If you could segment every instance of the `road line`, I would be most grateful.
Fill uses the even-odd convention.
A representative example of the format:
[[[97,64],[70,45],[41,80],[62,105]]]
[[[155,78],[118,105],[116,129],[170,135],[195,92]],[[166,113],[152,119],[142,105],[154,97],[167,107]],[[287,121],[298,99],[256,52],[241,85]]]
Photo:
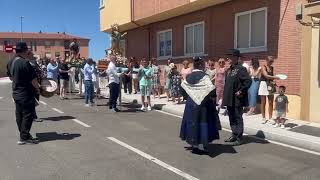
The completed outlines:
[[[0,97],[0,100],[4,98],[2,97]]]
[[[113,137],[108,137],[108,139],[130,150],[147,159],[171,171],[175,173],[188,180],[199,180],[199,179],[192,176],[170,165],[154,157],[139,150],[117,139]]]
[[[39,101],[41,104],[46,105],[48,104],[43,101]]]
[[[91,127],[91,126],[81,121],[76,119],[72,119],[73,121],[83,126],[88,128]]]
[[[54,108],[51,109],[61,114],[65,113],[61,111],[61,110]]]
[[[278,145],[289,148],[304,152],[320,156],[320,152],[318,152],[302,148],[295,146],[290,145],[283,143],[271,140],[258,137],[253,135],[254,136],[250,136],[256,139],[266,141],[270,143]],[[180,118],[182,118],[182,116],[180,116],[173,114],[165,112],[160,110],[155,110],[158,112],[168,115]],[[222,128],[223,131],[232,132],[230,129]],[[249,135],[245,133],[244,133],[244,135]]]

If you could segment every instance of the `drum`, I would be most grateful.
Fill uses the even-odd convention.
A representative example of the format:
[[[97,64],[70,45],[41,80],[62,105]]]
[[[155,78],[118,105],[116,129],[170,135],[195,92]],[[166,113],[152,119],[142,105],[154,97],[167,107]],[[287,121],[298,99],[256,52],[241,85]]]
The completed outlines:
[[[43,79],[41,85],[41,96],[46,97],[44,98],[49,98],[55,95],[56,92],[58,87],[57,83],[53,80]]]

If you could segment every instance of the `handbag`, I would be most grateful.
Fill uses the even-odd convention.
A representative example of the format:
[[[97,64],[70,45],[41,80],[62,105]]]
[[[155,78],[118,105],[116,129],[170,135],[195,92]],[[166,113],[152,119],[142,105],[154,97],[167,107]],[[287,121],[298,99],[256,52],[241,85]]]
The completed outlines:
[[[270,94],[276,93],[276,84],[272,81],[267,81],[267,88]]]

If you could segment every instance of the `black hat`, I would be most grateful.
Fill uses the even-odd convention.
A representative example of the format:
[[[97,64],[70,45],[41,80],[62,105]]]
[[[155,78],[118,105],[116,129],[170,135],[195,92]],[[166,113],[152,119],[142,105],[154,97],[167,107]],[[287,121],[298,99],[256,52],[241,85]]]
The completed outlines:
[[[15,50],[17,51],[18,50],[20,52],[26,52],[28,50],[28,46],[27,46],[26,42],[18,42],[16,45]]]
[[[194,64],[195,63],[197,63],[202,61],[203,59],[200,57],[193,57]]]
[[[226,55],[229,55],[237,57],[243,57],[238,49],[230,49],[228,54]]]

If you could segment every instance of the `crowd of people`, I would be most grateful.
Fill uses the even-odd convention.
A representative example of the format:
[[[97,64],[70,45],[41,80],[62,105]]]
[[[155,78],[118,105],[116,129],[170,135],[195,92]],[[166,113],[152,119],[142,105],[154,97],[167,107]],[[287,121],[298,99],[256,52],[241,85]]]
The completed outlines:
[[[32,53],[25,43],[21,42],[16,45],[16,55],[7,65],[8,75],[13,80],[13,96],[16,106],[16,116],[20,137],[18,144],[32,143],[33,139],[29,132],[33,121],[38,119],[35,108],[40,97],[40,86],[42,79],[48,79],[54,81],[59,85],[58,92],[61,100],[69,99],[66,93],[75,91],[75,84],[79,83],[79,94],[84,96],[85,106],[94,106],[94,96],[100,92],[99,79],[104,76],[107,80],[110,93],[109,102],[109,109],[113,112],[119,112],[117,102],[122,88],[127,95],[141,93],[142,111],[150,111],[152,107],[152,99],[161,98],[164,93],[168,102],[171,101],[176,104],[186,103],[180,134],[180,138],[190,144],[193,151],[203,151],[210,142],[219,138],[220,122],[218,114],[224,108],[223,114],[228,115],[232,132],[232,136],[224,141],[237,145],[241,145],[244,125],[242,115],[246,109],[248,115],[256,114],[258,101],[261,101],[262,124],[270,124],[273,116],[273,110],[277,111],[274,126],[284,128],[285,118],[288,111],[288,99],[285,94],[286,86],[278,86],[278,96],[274,99],[277,85],[274,81],[281,78],[274,74],[274,69],[272,65],[274,61],[273,57],[269,56],[265,64],[260,65],[258,58],[251,59],[250,65],[243,62],[240,51],[234,50],[225,57],[217,59],[210,59],[206,61],[198,57],[183,61],[181,68],[173,63],[172,59],[168,59],[167,63],[164,67],[159,66],[156,58],[149,59],[143,58],[138,60],[133,57],[125,61],[119,61],[116,56],[111,55],[107,57],[108,65],[107,70],[99,71],[95,62],[90,58],[82,58],[75,61],[67,61],[59,57],[49,60],[35,60]],[[266,105],[268,101],[268,120],[266,116]],[[193,67],[189,66],[192,62]]]

